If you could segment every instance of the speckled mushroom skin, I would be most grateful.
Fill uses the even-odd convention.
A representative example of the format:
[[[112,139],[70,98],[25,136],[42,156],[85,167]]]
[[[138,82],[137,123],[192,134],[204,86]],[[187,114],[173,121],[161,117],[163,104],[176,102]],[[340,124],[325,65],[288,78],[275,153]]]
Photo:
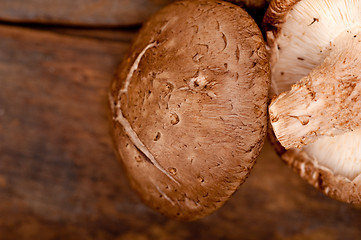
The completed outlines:
[[[220,1],[179,1],[163,9],[144,25],[132,46],[129,56],[122,63],[111,89],[110,102],[113,114],[113,123],[115,144],[132,186],[149,206],[168,216],[184,220],[194,220],[209,214],[221,206],[235,191],[248,175],[263,144],[267,125],[266,107],[269,84],[269,66],[265,48],[261,33],[256,24],[243,9],[232,4]],[[143,153],[139,148],[145,149]]]
[[[361,203],[361,175],[352,180],[349,179],[340,175],[336,175],[329,169],[320,165],[304,152],[300,149],[292,149],[286,150],[278,141],[272,130],[271,124],[269,124],[268,135],[273,146],[284,162],[288,165],[304,179],[316,188],[328,196],[339,201],[360,205]],[[292,8],[299,0],[273,0],[270,4],[267,10],[262,24],[267,36],[267,42],[270,58],[270,62],[276,61],[275,46],[275,40],[283,24],[287,18],[287,15]]]

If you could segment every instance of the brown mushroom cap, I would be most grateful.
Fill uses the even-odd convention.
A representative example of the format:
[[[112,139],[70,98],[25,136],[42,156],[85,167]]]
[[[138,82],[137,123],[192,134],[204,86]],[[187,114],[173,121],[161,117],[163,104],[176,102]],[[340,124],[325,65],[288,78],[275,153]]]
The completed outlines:
[[[265,15],[263,25],[266,31],[272,74],[272,95],[280,95],[274,99],[270,107],[270,114],[272,125],[277,136],[270,134],[276,150],[285,162],[294,168],[300,176],[332,198],[342,201],[357,204],[361,204],[361,153],[360,108],[357,100],[360,96],[359,83],[361,64],[357,53],[360,49],[361,2],[355,1],[333,0],[319,0],[315,1],[307,0],[274,0],[270,5]],[[278,142],[277,137],[284,147]]]
[[[132,186],[149,206],[168,216],[186,220],[193,220],[209,214],[221,206],[235,191],[248,175],[263,144],[267,125],[266,103],[268,98],[269,78],[269,67],[262,35],[256,24],[243,9],[232,4],[220,1],[201,0],[199,1],[180,1],[170,5],[160,11],[144,25],[131,48],[131,52],[121,65],[111,90],[110,101],[112,109],[115,144],[124,165]]]

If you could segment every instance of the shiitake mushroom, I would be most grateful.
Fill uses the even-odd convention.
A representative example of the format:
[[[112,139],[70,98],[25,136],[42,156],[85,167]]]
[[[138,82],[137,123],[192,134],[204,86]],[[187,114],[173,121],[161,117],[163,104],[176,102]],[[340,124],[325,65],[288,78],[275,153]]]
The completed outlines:
[[[253,19],[240,7],[223,1],[203,0],[195,1],[186,0],[176,2],[164,8],[145,23],[133,44],[129,54],[122,63],[112,85],[109,97],[112,113],[115,145],[126,171],[131,184],[146,204],[168,216],[185,220],[194,220],[209,214],[221,207],[224,203],[246,179],[261,149],[267,130],[267,107],[270,72],[262,34]]]
[[[272,94],[274,98],[269,108],[271,122],[274,134],[271,134],[275,146],[282,159],[294,169],[304,179],[330,197],[348,203],[361,204],[361,62],[360,52],[361,48],[361,1],[335,0],[273,0],[270,5],[264,18],[264,24],[270,56],[270,63],[272,71]]]

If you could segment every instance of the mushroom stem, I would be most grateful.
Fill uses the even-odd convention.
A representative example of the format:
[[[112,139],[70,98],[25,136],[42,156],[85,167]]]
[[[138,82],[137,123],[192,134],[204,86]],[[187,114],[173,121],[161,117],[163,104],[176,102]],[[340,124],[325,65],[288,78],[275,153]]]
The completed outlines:
[[[277,98],[273,100],[269,108],[270,118],[272,126],[278,140],[286,149],[295,148],[299,148],[303,146],[316,141],[320,136],[333,136],[360,129],[361,121],[361,32],[346,31],[336,38],[329,55],[322,64],[317,67],[307,76],[294,85],[290,91],[280,94]]]

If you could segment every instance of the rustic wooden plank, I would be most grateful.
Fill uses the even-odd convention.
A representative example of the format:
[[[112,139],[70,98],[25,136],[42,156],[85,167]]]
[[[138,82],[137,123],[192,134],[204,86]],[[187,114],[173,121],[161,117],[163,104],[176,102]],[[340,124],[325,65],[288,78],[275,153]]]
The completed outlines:
[[[20,23],[31,23],[61,25],[86,26],[131,26],[141,24],[146,20],[154,13],[162,7],[174,1],[175,0],[54,0],[50,1],[38,0],[0,0],[0,21]],[[270,0],[225,0],[245,8],[254,18],[259,25]]]
[[[107,41],[121,42],[127,44],[131,42],[137,34],[140,27],[136,26],[127,28],[101,28],[73,27],[74,28],[56,26],[58,27],[43,25],[30,25],[31,29],[44,32],[53,32],[63,36],[70,36],[90,39],[94,40]],[[23,24],[3,23],[3,25],[18,27],[29,28],[29,25]]]
[[[115,69],[128,47],[129,43],[85,39],[81,37],[70,37],[57,34],[10,27],[0,27],[0,34],[0,154],[1,158],[0,167],[0,217],[0,235],[15,239],[20,239],[38,228],[43,231],[42,221],[48,225],[55,223],[60,227],[53,231],[62,234],[67,234],[61,229],[70,227],[73,231],[89,233],[97,234],[120,231],[123,227],[121,219],[128,216],[117,215],[117,211],[146,211],[131,200],[135,196],[129,190],[119,166],[113,154],[108,128],[106,92],[112,78]],[[91,225],[100,227],[92,230]]]
[[[131,37],[126,41],[104,38],[102,31],[90,34],[68,34],[73,31],[34,30],[0,25],[0,240],[27,239],[125,239],[281,239],[357,239],[361,234],[359,226],[361,219],[361,211],[353,206],[340,203],[325,197],[303,181],[284,165],[267,142],[248,180],[220,210],[200,221],[187,223],[166,219],[143,205],[128,185],[120,166],[113,152],[107,116],[107,98],[106,93],[115,70],[128,48]]]
[[[151,15],[163,6],[175,0],[53,0],[49,1],[43,0],[0,0],[0,20],[15,22],[25,22],[70,25],[107,26],[126,26],[140,24],[150,17]]]

